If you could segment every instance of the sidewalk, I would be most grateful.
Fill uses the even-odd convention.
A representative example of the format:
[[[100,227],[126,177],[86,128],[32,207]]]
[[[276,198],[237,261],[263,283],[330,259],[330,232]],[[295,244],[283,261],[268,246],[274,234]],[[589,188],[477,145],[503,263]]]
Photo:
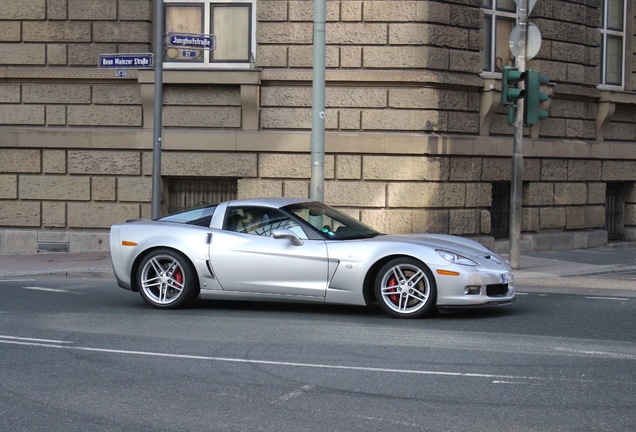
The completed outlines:
[[[609,273],[636,271],[636,243],[626,243],[598,248],[548,252],[528,252],[520,256],[520,269],[514,271],[516,280],[548,278],[567,276],[579,276]],[[634,288],[636,292],[636,282]]]
[[[59,252],[55,253],[43,253],[27,255],[6,255],[0,256],[0,278],[49,277],[88,278],[114,278],[110,256],[110,252],[70,253]]]
[[[538,282],[542,279],[566,276],[578,276],[617,272],[636,272],[636,243],[627,243],[608,247],[567,251],[545,252],[530,252],[522,254],[520,258],[520,269],[514,271],[517,283],[527,283]],[[29,255],[8,255],[0,256],[0,278],[49,277],[88,278],[114,278],[109,252],[73,253],[44,253]],[[632,290],[636,291],[636,281]]]

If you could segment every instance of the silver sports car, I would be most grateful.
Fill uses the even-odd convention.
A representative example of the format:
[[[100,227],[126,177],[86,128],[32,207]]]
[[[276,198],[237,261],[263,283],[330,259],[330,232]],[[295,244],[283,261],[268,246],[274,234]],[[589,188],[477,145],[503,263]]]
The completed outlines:
[[[115,275],[120,286],[140,293],[145,301],[156,308],[182,308],[197,298],[263,301],[284,301],[366,305],[376,302],[392,317],[411,318],[425,316],[436,308],[460,308],[500,305],[514,301],[513,274],[508,262],[475,241],[455,236],[427,234],[385,235],[320,202],[296,198],[269,198],[231,201],[177,213],[154,220],[136,220],[112,226],[110,234],[111,255]]]

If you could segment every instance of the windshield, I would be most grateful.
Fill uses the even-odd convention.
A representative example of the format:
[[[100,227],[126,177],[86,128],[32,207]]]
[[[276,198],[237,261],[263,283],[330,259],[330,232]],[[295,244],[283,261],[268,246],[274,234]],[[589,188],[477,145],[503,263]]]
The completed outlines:
[[[292,213],[299,218],[303,220],[320,232],[326,239],[343,240],[369,238],[381,235],[372,228],[353,218],[330,207],[318,202],[306,202],[290,205],[283,208]]]

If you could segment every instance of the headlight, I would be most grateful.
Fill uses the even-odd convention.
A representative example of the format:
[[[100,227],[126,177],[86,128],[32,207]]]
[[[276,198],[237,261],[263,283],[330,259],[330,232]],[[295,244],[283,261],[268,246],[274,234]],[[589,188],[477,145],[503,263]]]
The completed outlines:
[[[443,250],[435,250],[439,255],[446,260],[454,264],[457,264],[469,266],[476,266],[480,264],[470,259],[458,254],[451,252]]]

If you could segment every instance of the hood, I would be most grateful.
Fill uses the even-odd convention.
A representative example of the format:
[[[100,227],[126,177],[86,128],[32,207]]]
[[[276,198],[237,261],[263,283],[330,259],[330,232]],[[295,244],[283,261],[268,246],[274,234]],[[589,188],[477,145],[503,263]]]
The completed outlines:
[[[443,249],[451,252],[455,252],[468,257],[482,256],[490,254],[496,255],[487,248],[476,241],[458,236],[439,234],[406,234],[402,235],[386,235],[373,239],[379,241],[406,243],[421,245],[425,245],[437,249]]]
[[[473,260],[485,268],[500,270],[502,266],[507,268],[509,265],[508,261],[476,241],[458,236],[438,234],[407,234],[403,235],[385,235],[369,240],[381,242],[422,246],[433,249],[439,249],[458,254]]]

